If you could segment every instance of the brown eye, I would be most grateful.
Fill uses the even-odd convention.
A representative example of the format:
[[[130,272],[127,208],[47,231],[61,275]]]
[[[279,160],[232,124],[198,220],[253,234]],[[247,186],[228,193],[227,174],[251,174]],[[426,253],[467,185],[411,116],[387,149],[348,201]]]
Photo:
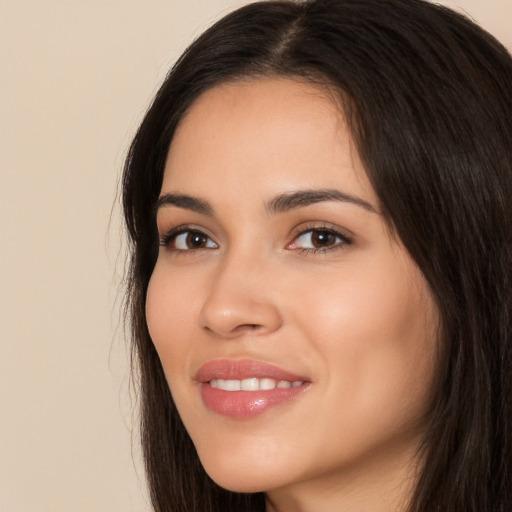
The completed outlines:
[[[189,232],[186,237],[185,243],[188,248],[201,248],[206,246],[208,239],[204,234],[196,232]]]
[[[310,236],[311,244],[314,248],[320,248],[329,247],[335,245],[338,237],[331,232],[327,231],[312,231]]]
[[[290,248],[309,251],[336,249],[351,244],[351,240],[337,231],[326,229],[310,229],[299,234],[293,243]]]
[[[219,247],[207,235],[199,231],[195,231],[187,230],[177,234],[173,237],[172,242],[173,249],[180,251],[184,251],[198,249],[209,249]]]

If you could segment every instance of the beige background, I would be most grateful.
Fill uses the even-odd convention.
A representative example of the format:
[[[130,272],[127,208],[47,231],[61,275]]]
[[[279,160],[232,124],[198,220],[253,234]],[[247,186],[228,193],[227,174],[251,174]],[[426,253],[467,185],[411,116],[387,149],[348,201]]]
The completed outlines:
[[[118,310],[118,292],[123,261],[118,206],[112,207],[123,158],[130,139],[150,99],[173,60],[198,33],[221,14],[246,1],[231,0],[0,0],[0,255],[0,512],[149,512],[136,443],[132,450],[130,435],[132,423],[126,352]],[[455,0],[442,3],[460,6],[512,48],[512,0]]]

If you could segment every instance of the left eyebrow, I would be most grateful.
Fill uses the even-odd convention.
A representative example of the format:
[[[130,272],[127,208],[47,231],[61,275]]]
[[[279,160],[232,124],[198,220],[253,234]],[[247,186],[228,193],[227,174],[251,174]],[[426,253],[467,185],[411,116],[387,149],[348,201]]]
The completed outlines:
[[[289,193],[285,193],[277,196],[268,202],[266,206],[267,211],[273,214],[284,213],[288,211],[302,208],[316,203],[336,201],[353,204],[373,213],[378,213],[378,210],[371,204],[364,200],[336,189],[321,189],[319,190],[305,190]]]
[[[154,212],[157,212],[161,208],[168,206],[172,206],[197,212],[197,213],[209,216],[213,216],[213,208],[207,201],[191,196],[183,194],[178,194],[168,193],[160,196],[154,206]]]

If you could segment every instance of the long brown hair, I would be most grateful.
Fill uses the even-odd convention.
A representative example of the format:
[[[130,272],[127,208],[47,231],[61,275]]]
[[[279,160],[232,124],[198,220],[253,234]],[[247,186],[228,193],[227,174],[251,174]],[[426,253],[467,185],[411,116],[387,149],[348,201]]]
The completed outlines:
[[[135,137],[127,157],[123,182],[123,206],[131,250],[127,295],[127,309],[140,385],[142,442],[152,502],[156,512],[252,512],[265,510],[263,494],[235,494],[220,488],[207,477],[173,403],[157,354],[148,333],[145,317],[145,295],[159,249],[154,207],[160,191],[165,160],[177,123],[202,92],[223,82],[263,76],[288,76],[323,84],[338,92],[365,167],[390,227],[403,243],[427,279],[440,310],[442,323],[438,377],[421,454],[423,470],[408,509],[412,512],[511,512],[511,457],[512,175],[512,57],[494,38],[463,16],[422,0],[307,0],[303,2],[286,1],[256,2],[238,10],[216,23],[191,45],[170,72],[149,109]]]

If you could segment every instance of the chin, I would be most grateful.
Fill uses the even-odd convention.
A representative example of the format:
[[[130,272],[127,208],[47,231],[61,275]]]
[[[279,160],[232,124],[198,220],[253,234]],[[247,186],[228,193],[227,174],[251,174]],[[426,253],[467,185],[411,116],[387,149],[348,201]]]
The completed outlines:
[[[280,487],[284,484],[283,478],[289,474],[285,471],[279,469],[279,464],[274,464],[268,461],[262,464],[255,463],[253,458],[233,457],[235,458],[225,457],[221,458],[217,456],[211,457],[200,457],[201,461],[205,470],[211,479],[219,486],[230,491],[240,493],[250,493],[265,492],[273,488]]]
[[[252,493],[265,492],[275,486],[275,479],[267,475],[265,476],[258,475],[251,471],[246,471],[246,468],[241,469],[231,467],[227,470],[219,470],[216,468],[212,471],[205,467],[207,473],[214,482],[221,487],[229,491],[239,493]]]

